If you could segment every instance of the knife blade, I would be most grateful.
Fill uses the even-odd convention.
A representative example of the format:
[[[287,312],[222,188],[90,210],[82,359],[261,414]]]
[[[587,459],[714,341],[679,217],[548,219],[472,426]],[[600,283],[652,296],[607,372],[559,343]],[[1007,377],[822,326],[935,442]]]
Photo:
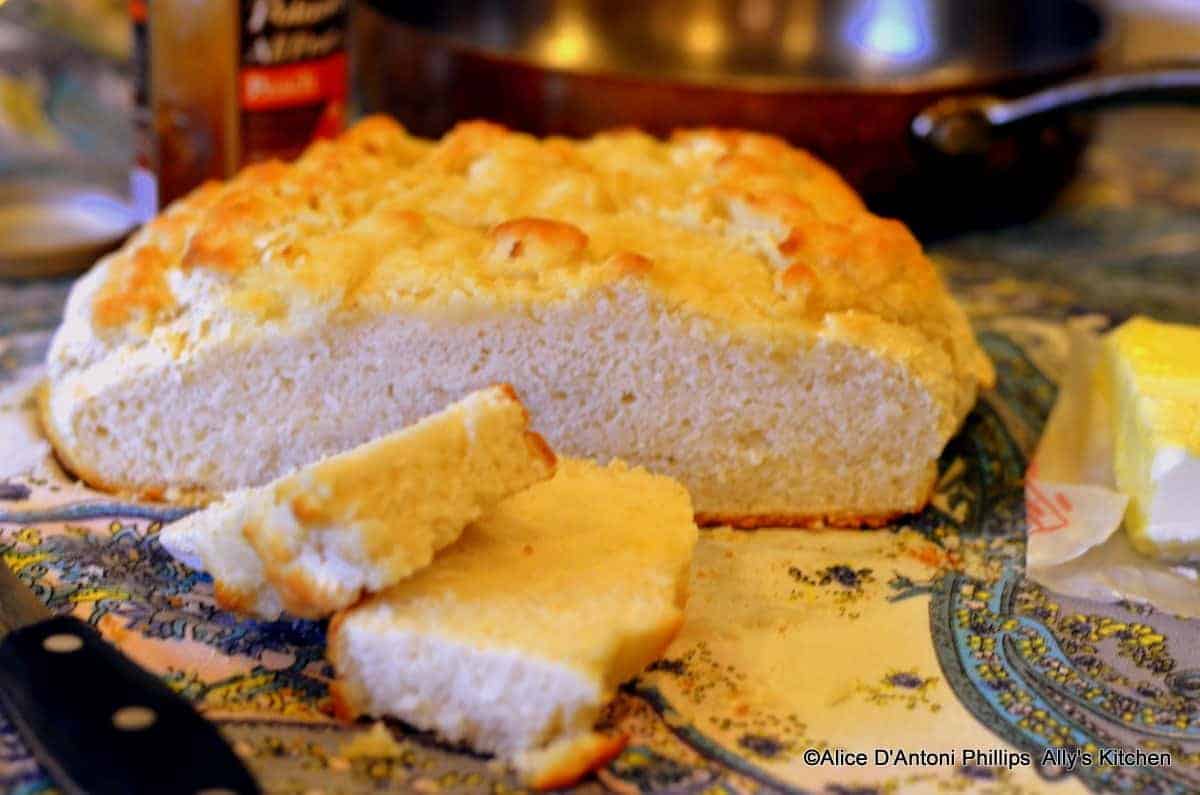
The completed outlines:
[[[0,560],[0,705],[27,745],[58,786],[66,795],[129,795],[172,793],[257,795],[260,791],[248,770],[211,723],[157,677],[137,666],[86,623],[70,616],[55,616]]]

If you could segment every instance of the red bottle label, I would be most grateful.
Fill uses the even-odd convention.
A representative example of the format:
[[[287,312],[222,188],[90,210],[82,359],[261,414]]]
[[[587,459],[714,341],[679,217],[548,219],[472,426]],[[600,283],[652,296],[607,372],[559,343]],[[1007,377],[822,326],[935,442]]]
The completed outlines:
[[[241,4],[241,65],[237,87],[241,112],[241,162],[248,163],[273,158],[294,159],[313,139],[337,136],[345,125],[348,72],[345,45],[347,15],[346,0],[244,0]]]

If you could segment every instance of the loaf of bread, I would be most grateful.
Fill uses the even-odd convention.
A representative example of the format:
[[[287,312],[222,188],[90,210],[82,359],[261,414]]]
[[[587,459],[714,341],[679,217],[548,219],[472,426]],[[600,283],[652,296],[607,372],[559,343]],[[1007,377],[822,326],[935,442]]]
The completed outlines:
[[[682,623],[692,553],[698,535],[688,494],[677,482],[614,462],[606,466],[564,458],[554,477],[510,498],[465,531],[459,541],[441,552],[429,567],[334,617],[329,627],[328,654],[337,674],[332,693],[341,716],[390,716],[513,763],[530,784],[542,788],[564,786],[620,750],[622,740],[594,732],[597,719],[619,684],[635,675],[661,654]]]
[[[286,611],[298,617],[320,618],[355,603],[363,594],[377,592],[428,565],[437,551],[457,540],[466,524],[478,519],[505,498],[553,474],[556,458],[539,436],[527,430],[527,414],[510,386],[485,389],[414,425],[303,468],[264,487],[230,493],[223,500],[166,527],[160,534],[161,543],[176,557],[213,575],[216,599],[222,607],[271,619]]]
[[[259,484],[405,425],[488,383],[512,382],[554,448],[565,455],[622,459],[677,478],[690,490],[700,521],[743,525],[872,524],[923,506],[932,492],[936,459],[993,373],[964,316],[917,243],[901,224],[873,216],[832,170],[769,135],[708,129],[679,132],[665,142],[628,130],[579,141],[534,138],[485,123],[465,123],[436,143],[409,137],[394,121],[376,117],[361,122],[337,141],[316,143],[294,164],[254,165],[226,184],[208,184],[166,210],[76,284],[49,354],[43,421],[62,462],[94,485],[149,495],[220,492]]]

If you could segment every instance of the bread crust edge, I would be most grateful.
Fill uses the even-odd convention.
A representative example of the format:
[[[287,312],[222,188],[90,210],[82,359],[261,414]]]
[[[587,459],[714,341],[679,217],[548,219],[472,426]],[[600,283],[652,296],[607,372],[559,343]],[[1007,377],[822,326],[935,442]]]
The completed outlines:
[[[193,507],[202,506],[216,499],[219,495],[199,487],[172,487],[165,484],[146,484],[138,485],[110,480],[83,464],[72,454],[70,446],[62,439],[50,417],[49,406],[51,383],[47,377],[37,389],[35,415],[40,429],[50,444],[54,457],[60,467],[66,474],[91,487],[114,496],[141,501],[154,502]]]
[[[555,764],[529,775],[528,782],[531,787],[539,791],[557,790],[571,786],[590,773],[602,767],[622,752],[629,741],[628,735],[622,734],[615,735],[593,734]]]
[[[898,519],[920,512],[931,502],[940,476],[935,464],[926,485],[922,492],[924,496],[913,506],[880,513],[829,512],[825,513],[740,513],[713,511],[696,511],[695,523],[702,527],[726,526],[745,530],[774,528],[811,530],[820,529],[877,529],[891,525]]]
[[[334,669],[334,678],[329,682],[328,689],[331,701],[331,706],[334,716],[341,720],[352,721],[358,718],[362,713],[351,705],[343,675],[340,669],[340,633],[342,624],[348,615],[349,609],[336,611],[330,618],[326,632],[326,657]]]
[[[746,514],[712,512],[697,512],[694,517],[697,525],[705,527],[726,526],[744,530],[773,528],[796,529],[843,529],[882,528],[894,522],[898,518],[921,510],[925,503],[913,510],[899,510],[882,514]]]

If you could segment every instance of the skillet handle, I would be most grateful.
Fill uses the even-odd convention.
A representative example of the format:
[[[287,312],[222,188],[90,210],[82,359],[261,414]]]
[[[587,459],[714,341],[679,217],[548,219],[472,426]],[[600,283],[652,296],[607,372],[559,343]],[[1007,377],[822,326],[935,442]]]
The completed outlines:
[[[1075,79],[1017,99],[1000,99],[988,96],[951,97],[938,102],[921,112],[912,122],[911,131],[914,137],[944,154],[952,155],[984,152],[995,138],[1018,127],[1045,121],[1050,117],[1063,113],[1147,103],[1200,104],[1200,63],[1164,63]]]
[[[991,104],[986,111],[987,119],[997,128],[1037,119],[1054,113],[1145,103],[1200,103],[1200,63],[1188,65],[1166,64],[1082,78],[1051,87],[1022,98]]]

